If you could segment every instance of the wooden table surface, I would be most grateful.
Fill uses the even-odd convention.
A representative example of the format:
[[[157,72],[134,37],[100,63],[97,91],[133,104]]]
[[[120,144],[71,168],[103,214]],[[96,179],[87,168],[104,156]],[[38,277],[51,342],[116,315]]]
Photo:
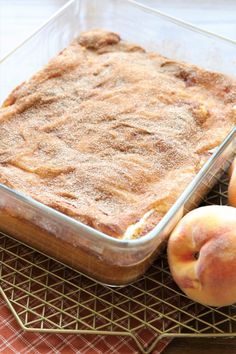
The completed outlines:
[[[230,38],[236,39],[236,0],[140,0],[140,2],[150,5],[172,15],[193,23],[203,28],[223,35]],[[13,48],[33,31],[57,9],[67,1],[64,0],[0,0],[0,58]],[[163,354],[231,354],[236,353],[236,339],[182,339],[174,339],[168,347],[164,350]]]

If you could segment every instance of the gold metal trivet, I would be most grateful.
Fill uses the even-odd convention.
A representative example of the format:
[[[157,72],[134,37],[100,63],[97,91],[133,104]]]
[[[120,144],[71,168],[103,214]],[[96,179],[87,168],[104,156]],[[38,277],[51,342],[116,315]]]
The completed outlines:
[[[114,335],[132,337],[142,353],[150,353],[155,347],[158,341],[164,337],[219,337],[236,336],[236,306],[220,308],[213,308],[197,304],[186,297],[174,283],[171,277],[165,255],[160,256],[143,277],[132,284],[122,288],[113,288],[99,284],[88,277],[52,259],[0,232],[0,274],[1,284],[0,291],[21,327],[26,331],[64,333]],[[220,182],[205,199],[204,204],[227,204],[227,180],[224,176]],[[143,338],[149,338],[148,344],[144,342]]]

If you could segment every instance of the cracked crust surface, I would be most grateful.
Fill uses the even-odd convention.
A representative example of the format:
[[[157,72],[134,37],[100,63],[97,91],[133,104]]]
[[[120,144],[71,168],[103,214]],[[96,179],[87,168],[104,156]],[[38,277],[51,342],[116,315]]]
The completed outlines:
[[[92,30],[82,34],[32,78],[15,89],[9,96],[0,110],[0,182],[26,194],[45,204],[112,236],[122,238],[128,226],[135,223],[149,210],[155,207],[155,211],[147,221],[141,235],[151,230],[170,207],[196,174],[208,156],[208,150],[218,145],[235,124],[236,81],[222,74],[209,72],[195,66],[170,60],[156,53],[147,52],[141,47],[122,41],[118,34],[100,30]]]

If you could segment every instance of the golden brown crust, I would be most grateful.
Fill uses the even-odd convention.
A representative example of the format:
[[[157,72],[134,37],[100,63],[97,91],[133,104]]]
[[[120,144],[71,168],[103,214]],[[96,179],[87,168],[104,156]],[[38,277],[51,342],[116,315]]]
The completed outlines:
[[[155,53],[148,53],[138,46],[123,42],[117,34],[99,30],[94,30],[84,33],[27,82],[17,87],[9,96],[0,112],[0,181],[12,188],[19,190],[48,205],[112,236],[122,237],[129,225],[135,223],[151,208],[157,209],[145,227],[145,232],[150,230],[156,222],[161,218],[192,179],[207,156],[207,151],[220,143],[235,123],[236,85],[235,81],[221,74],[211,73],[192,65],[171,61]]]
[[[97,29],[98,30],[93,30],[86,32],[81,33],[80,37],[78,41],[80,45],[88,49],[98,50],[99,49],[108,45],[115,45],[120,42],[120,37],[119,35],[115,33],[109,32],[103,30]]]
[[[106,284],[115,285],[122,285],[131,283],[143,274],[150,266],[156,257],[164,248],[166,244],[162,237],[153,251],[147,255],[133,254],[124,254],[115,249],[113,254],[109,248],[109,253],[105,251],[99,255],[92,251],[91,244],[88,243],[87,247],[81,245],[76,247],[72,242],[68,242],[54,235],[23,218],[16,217],[8,210],[0,209],[0,218],[1,230],[32,247],[86,274]],[[74,237],[79,238],[76,233]]]

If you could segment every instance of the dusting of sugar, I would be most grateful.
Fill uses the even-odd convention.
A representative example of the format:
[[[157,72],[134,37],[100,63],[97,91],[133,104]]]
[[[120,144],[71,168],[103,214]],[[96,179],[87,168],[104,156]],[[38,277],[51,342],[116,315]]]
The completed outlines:
[[[0,181],[33,197],[40,201],[112,236],[131,238],[144,223],[148,221],[151,210],[142,217],[142,210],[148,210],[159,203],[171,205],[193,178],[192,171],[198,172],[200,159],[210,149],[218,145],[220,137],[224,137],[234,124],[234,119],[229,115],[222,97],[221,82],[230,79],[214,80],[214,75],[206,79],[206,72],[190,65],[172,62],[159,55],[146,53],[140,47],[122,42],[117,35],[104,31],[93,31],[85,33],[32,78],[11,94],[8,101],[15,104],[0,110]],[[220,131],[216,129],[220,125]]]

